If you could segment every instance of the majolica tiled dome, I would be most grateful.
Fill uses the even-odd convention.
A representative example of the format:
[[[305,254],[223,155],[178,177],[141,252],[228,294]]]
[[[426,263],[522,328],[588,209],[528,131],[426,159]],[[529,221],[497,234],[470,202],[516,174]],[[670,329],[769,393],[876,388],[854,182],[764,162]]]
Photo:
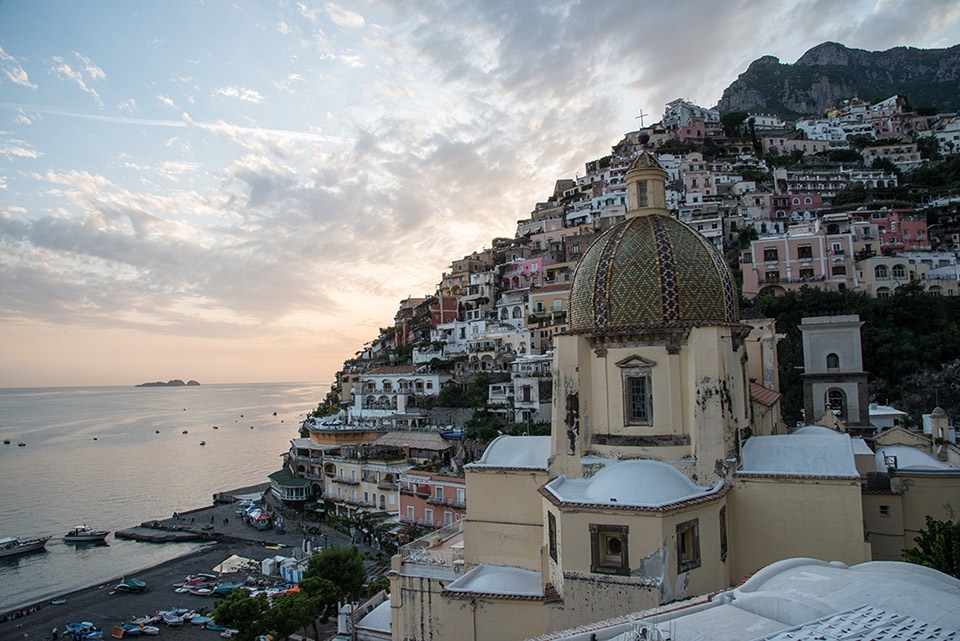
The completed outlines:
[[[580,259],[573,279],[571,293],[571,331],[627,327],[687,326],[734,322],[739,320],[738,308],[730,273],[723,258],[709,241],[685,224],[668,215],[665,208],[634,206],[627,214],[627,219],[600,236]],[[628,191],[634,185],[646,180],[644,191],[660,203],[663,186],[659,165],[644,153],[627,175]]]

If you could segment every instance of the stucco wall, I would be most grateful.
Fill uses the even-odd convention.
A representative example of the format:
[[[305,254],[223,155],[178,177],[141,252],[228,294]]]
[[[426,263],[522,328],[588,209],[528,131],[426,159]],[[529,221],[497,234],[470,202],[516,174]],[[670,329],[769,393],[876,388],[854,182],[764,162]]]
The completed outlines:
[[[480,471],[467,468],[466,478],[470,499],[464,530],[464,559],[468,567],[482,562],[491,565],[511,566],[540,571],[540,551],[543,538],[542,500],[537,490],[546,480],[546,471],[526,470],[499,471],[490,470]]]
[[[731,580],[735,583],[748,574],[775,561],[793,557],[808,557],[827,561],[838,560],[850,565],[871,560],[869,544],[864,541],[861,494],[859,479],[842,479],[750,478],[738,475],[734,480],[733,489],[728,495],[731,555]]]

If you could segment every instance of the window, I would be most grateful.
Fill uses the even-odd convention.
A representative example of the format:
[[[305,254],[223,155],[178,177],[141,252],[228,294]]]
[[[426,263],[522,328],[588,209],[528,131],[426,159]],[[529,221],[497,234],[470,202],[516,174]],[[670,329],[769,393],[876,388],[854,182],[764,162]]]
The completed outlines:
[[[720,530],[720,558],[722,562],[726,561],[728,552],[727,529],[727,523],[726,506],[722,506],[719,512]]]
[[[832,266],[832,273],[834,276],[845,275],[846,273],[846,266],[842,264],[836,264]]]
[[[883,265],[878,265],[875,269],[875,280],[888,280],[889,278],[887,267]]]
[[[807,267],[799,269],[799,275],[802,280],[810,280],[814,278],[814,272],[813,268]]]
[[[425,511],[425,522],[430,525],[434,525],[434,520],[433,509],[427,508]]]
[[[905,267],[901,264],[896,264],[892,269],[892,277],[895,279],[905,279]]]
[[[407,520],[412,522],[415,521],[415,507],[413,506],[407,506]]]
[[[590,524],[591,558],[591,572],[621,575],[629,575],[627,536],[628,526]]]
[[[771,261],[778,261],[778,252],[777,248],[764,248],[764,261],[770,262]]]
[[[701,566],[699,539],[699,528],[698,519],[694,519],[678,524],[676,529],[677,545],[678,573],[686,572]]]
[[[638,207],[648,207],[648,202],[647,185],[646,181],[641,181],[638,185]]]
[[[879,508],[879,515],[882,517],[889,517],[890,515],[890,506],[888,505],[880,505]]]
[[[465,490],[461,488],[457,488],[457,501],[460,505],[465,503]]]
[[[444,514],[444,525],[451,525],[453,522],[453,513],[449,511],[445,511]]]
[[[812,259],[812,249],[811,245],[800,245],[797,249],[797,255],[798,259]]]
[[[780,278],[780,274],[778,270],[768,270],[765,274],[765,280],[769,282],[779,282]]]
[[[557,546],[557,533],[556,518],[552,512],[548,512],[548,547],[550,558],[556,562],[558,561]]]
[[[835,353],[829,353],[826,358],[826,365],[828,369],[839,369],[839,356]]]
[[[628,422],[642,422],[648,420],[648,379],[645,377],[632,377],[627,379],[628,385],[629,413]]]
[[[437,486],[435,489],[436,498],[439,502],[444,500],[444,488],[441,486]]]

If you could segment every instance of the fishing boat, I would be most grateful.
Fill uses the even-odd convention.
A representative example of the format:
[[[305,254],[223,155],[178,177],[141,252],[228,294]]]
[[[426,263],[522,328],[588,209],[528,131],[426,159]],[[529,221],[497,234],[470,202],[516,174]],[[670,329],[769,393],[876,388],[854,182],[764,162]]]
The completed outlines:
[[[107,537],[110,532],[101,530],[95,530],[85,525],[77,526],[70,530],[62,539],[66,542],[93,542],[102,541]]]
[[[135,578],[123,579],[114,589],[114,591],[137,592],[142,592],[146,587],[146,582]]]
[[[34,538],[22,540],[15,536],[0,539],[0,557],[12,556],[44,549],[47,542],[51,537],[50,536]]]

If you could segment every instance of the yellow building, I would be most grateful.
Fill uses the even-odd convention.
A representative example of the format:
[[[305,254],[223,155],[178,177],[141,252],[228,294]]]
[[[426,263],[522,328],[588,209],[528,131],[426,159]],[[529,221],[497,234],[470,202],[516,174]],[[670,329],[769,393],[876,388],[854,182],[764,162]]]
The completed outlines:
[[[524,639],[727,588],[767,563],[795,556],[810,556],[852,564],[870,560],[860,521],[861,497],[851,438],[822,428],[800,434],[778,435],[780,422],[754,408],[760,389],[776,393],[775,333],[771,324],[740,322],[737,292],[723,258],[707,240],[668,214],[665,197],[666,173],[651,154],[641,152],[625,176],[628,198],[626,220],[599,236],[581,258],[571,284],[568,331],[554,336],[552,431],[551,437],[499,437],[479,461],[465,467],[471,502],[463,527],[439,532],[394,556],[390,578],[393,639]]]

